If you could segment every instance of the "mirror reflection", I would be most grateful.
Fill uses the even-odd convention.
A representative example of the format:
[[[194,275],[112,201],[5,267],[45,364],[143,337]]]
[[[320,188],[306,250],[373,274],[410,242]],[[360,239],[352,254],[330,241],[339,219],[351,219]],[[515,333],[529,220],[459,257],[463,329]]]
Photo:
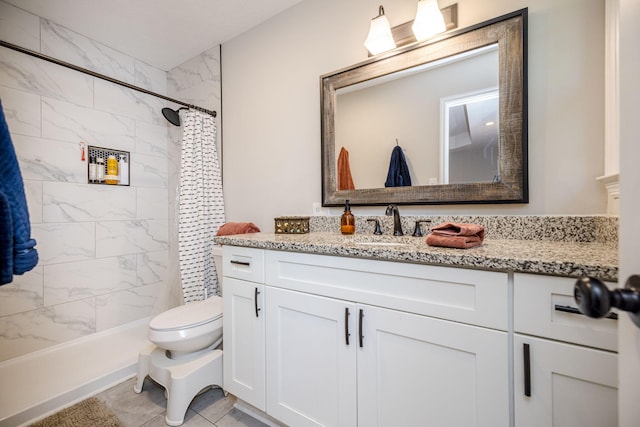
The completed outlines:
[[[447,34],[438,39],[405,46],[336,72],[321,76],[323,206],[341,206],[347,198],[353,205],[475,203],[528,203],[526,149],[527,145],[526,74],[526,8],[507,15]]]
[[[488,114],[481,108],[493,108],[493,121],[497,124],[497,96],[492,102],[473,98],[471,94],[484,93],[488,87],[497,95],[498,79],[498,56],[497,43],[466,52],[336,90],[335,133],[336,159],[343,148],[348,151],[352,178],[356,189],[384,188],[394,146],[399,145],[403,150],[413,186],[487,181],[485,171],[478,172],[477,180],[465,164],[465,159],[473,156],[480,146],[486,145],[484,130],[477,127],[478,114]],[[494,151],[493,169],[497,168],[497,152]],[[498,142],[497,138],[493,141],[495,150]],[[463,142],[464,132],[469,136]],[[475,143],[471,144],[471,134]]]
[[[440,184],[484,182],[500,182],[498,161],[499,145],[499,120],[498,116],[499,100],[499,92],[497,88],[489,89],[468,94],[449,97],[442,100],[442,111],[441,146]]]

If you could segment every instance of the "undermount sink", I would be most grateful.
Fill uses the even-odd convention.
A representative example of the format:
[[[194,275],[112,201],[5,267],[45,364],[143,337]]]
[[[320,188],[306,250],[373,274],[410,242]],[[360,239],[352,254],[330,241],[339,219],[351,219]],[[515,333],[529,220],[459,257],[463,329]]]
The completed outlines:
[[[374,241],[370,242],[355,242],[353,243],[357,245],[370,246],[408,246],[410,245],[406,243],[394,242],[377,242]]]

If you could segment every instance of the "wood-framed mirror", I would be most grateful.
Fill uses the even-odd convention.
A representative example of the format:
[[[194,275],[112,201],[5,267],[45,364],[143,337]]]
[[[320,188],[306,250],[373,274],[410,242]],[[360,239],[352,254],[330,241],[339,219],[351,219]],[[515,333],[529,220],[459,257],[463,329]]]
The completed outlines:
[[[523,9],[467,28],[453,31],[431,40],[402,47],[373,57],[354,66],[321,76],[322,206],[341,206],[347,198],[352,205],[502,203],[528,203],[527,134],[527,9]],[[395,145],[401,148],[406,172],[410,177],[411,185],[389,187],[387,177]],[[340,173],[344,179],[347,171],[352,178],[353,186],[338,178]]]

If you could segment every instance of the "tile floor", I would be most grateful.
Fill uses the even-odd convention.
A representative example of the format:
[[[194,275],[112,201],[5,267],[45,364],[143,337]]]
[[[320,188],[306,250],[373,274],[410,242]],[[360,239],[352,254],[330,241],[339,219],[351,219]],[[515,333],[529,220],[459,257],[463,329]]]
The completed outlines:
[[[161,427],[166,426],[164,419],[166,411],[166,401],[163,388],[147,378],[143,386],[143,391],[138,395],[132,390],[136,380],[132,378],[95,396],[107,404],[127,427]],[[183,426],[188,427],[266,427],[267,425],[234,408],[235,398],[231,395],[225,396],[221,389],[211,389],[196,397],[192,402],[187,412]]]

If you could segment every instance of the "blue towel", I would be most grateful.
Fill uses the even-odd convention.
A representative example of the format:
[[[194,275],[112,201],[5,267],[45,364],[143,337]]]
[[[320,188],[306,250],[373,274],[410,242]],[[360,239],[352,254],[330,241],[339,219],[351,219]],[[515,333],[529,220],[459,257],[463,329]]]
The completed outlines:
[[[387,178],[385,183],[385,187],[411,186],[411,180],[409,171],[404,154],[400,146],[396,145],[392,152],[388,173]]]
[[[13,231],[11,217],[11,212],[8,199],[1,191],[0,194],[0,284],[11,283],[13,276]]]
[[[0,178],[0,228],[0,285],[10,283],[14,275],[20,275],[34,268],[38,261],[38,255],[35,248],[36,242],[31,236],[29,216],[21,173],[2,106],[0,100]]]

